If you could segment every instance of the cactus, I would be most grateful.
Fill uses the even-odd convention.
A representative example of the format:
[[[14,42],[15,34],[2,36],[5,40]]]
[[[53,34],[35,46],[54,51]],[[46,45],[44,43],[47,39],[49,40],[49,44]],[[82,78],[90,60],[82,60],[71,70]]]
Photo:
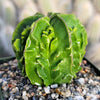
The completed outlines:
[[[81,70],[80,64],[85,53],[85,49],[87,44],[87,35],[84,27],[80,22],[74,15],[70,14],[61,14],[53,13],[55,14],[49,13],[47,17],[43,17],[43,15],[39,14],[37,14],[32,17],[25,19],[19,23],[13,34],[12,41],[13,48],[15,52],[17,60],[18,60],[19,67],[23,72],[23,69],[25,69],[24,72],[26,72],[27,77],[29,78],[32,84],[39,85],[45,85],[47,86],[54,83],[59,83],[57,84],[66,83],[70,83],[72,79],[76,77],[76,73]],[[36,18],[35,20],[33,19]]]

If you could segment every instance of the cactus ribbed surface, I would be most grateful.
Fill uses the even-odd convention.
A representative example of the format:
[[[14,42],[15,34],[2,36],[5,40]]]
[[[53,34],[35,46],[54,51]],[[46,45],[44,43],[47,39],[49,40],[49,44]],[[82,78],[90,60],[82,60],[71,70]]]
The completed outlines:
[[[12,39],[13,48],[16,55],[16,57],[18,61],[19,70],[20,68],[24,74],[25,72],[25,68],[24,70],[25,66],[25,63],[23,54],[26,42],[28,35],[30,34],[31,28],[30,28],[32,23],[39,19],[39,18],[43,17],[43,15],[38,13],[37,13],[33,16],[31,16],[21,21],[17,26],[13,34]]]
[[[85,49],[87,44],[87,35],[83,25],[80,22],[74,15],[70,14],[58,14],[54,13],[56,14],[47,14],[50,16],[44,17],[40,14],[37,14],[32,17],[25,19],[19,23],[13,34],[12,44],[16,55],[17,60],[18,60],[19,67],[23,72],[23,69],[25,69],[24,72],[30,80],[32,84],[39,85],[43,85],[43,84],[47,86],[54,83],[59,83],[57,84],[66,83],[70,83],[72,79],[76,77],[76,73],[81,69],[80,64],[85,53]]]

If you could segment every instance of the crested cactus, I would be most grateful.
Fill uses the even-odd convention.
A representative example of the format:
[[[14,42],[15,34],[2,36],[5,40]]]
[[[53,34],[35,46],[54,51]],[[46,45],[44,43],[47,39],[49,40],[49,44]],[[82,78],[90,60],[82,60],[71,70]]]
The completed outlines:
[[[18,63],[19,68],[25,73],[25,71],[28,78],[29,78],[32,84],[39,85],[43,85],[43,84],[47,86],[54,83],[59,83],[57,84],[66,83],[70,83],[71,79],[76,77],[76,73],[81,70],[80,64],[85,53],[85,49],[87,44],[87,35],[85,29],[78,19],[73,15],[71,14],[56,14],[49,13],[47,17],[42,16],[44,15],[38,14],[33,15],[35,16],[29,17],[20,22],[16,28],[14,34],[13,32],[12,41],[13,49],[14,49]]]

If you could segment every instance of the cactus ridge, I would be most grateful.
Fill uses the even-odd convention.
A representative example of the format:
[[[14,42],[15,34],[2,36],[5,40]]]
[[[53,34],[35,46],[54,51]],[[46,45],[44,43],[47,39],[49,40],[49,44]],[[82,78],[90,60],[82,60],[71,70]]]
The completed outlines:
[[[23,70],[24,73],[25,71],[24,72],[25,68],[24,70],[25,67],[25,63],[23,55],[23,53],[25,46],[28,35],[29,36],[31,28],[30,29],[31,24],[40,18],[44,16],[43,15],[38,13],[37,13],[33,16],[29,16],[31,17],[26,18],[19,23],[16,28],[13,34],[12,39],[12,43],[14,51],[16,55],[16,57],[18,61],[18,67],[22,70]]]
[[[16,30],[15,33],[14,33],[12,41],[14,50],[16,54],[16,57],[21,64],[23,64],[19,66],[22,67],[22,65],[24,69],[24,73],[25,71],[28,78],[29,78],[32,84],[39,85],[43,85],[43,84],[47,86],[52,84],[55,83],[61,84],[62,83],[70,83],[73,77],[75,78],[76,77],[76,73],[81,69],[80,64],[85,53],[85,48],[87,44],[87,35],[85,30],[83,26],[80,22],[74,15],[70,14],[71,15],[63,14],[54,14],[50,13],[49,16],[45,17],[38,17],[37,20],[33,21],[30,25],[16,35]],[[21,33],[20,36],[18,34]],[[21,47],[22,49],[19,48]]]
[[[59,15],[62,17],[69,28],[69,33],[71,34],[72,46],[73,59],[73,63],[74,63],[72,68],[74,73],[77,73],[80,69],[82,67],[79,67],[81,63],[83,57],[85,53],[85,49],[87,44],[87,34],[84,27],[80,22],[79,20],[75,18],[75,16],[71,14],[68,15],[62,14]]]

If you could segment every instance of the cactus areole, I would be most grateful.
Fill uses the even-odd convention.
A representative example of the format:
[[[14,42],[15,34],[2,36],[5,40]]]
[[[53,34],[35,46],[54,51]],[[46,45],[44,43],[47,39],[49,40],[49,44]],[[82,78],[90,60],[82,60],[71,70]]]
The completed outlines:
[[[80,22],[74,15],[70,14],[59,14],[53,13],[55,14],[49,13],[46,17],[41,14],[37,13],[35,15],[27,18],[21,21],[17,26],[13,34],[12,39],[12,43],[15,54],[18,61],[18,65],[22,72],[23,73],[28,77],[32,84],[37,85],[45,85],[47,86],[55,83],[59,84],[64,83],[70,83],[72,79],[76,77],[76,73],[81,70],[80,64],[82,60],[85,53],[85,49],[87,44],[87,35],[84,27]]]

